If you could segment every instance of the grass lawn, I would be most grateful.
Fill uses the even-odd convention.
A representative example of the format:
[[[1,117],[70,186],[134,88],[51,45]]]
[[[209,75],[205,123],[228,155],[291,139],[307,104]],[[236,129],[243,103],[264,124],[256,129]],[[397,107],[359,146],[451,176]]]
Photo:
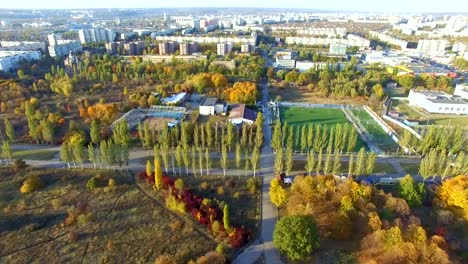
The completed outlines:
[[[401,167],[409,174],[413,175],[413,176],[418,174],[419,173],[419,169],[420,165],[418,164],[410,164],[400,163]]]
[[[360,120],[361,124],[367,131],[370,135],[370,139],[377,145],[382,149],[388,151],[395,151],[398,149],[398,145],[380,126],[364,109],[357,108],[352,110],[353,115],[359,120]]]
[[[15,159],[22,159],[41,160],[49,160],[53,158],[58,152],[54,150],[44,149],[32,149],[28,150],[13,150],[12,152],[14,160]]]
[[[280,116],[282,124],[286,123],[290,126],[301,126],[307,124],[319,124],[323,126],[328,126],[329,129],[337,124],[342,124],[349,123],[345,115],[341,109],[315,108],[293,107],[280,107]],[[357,147],[356,145],[355,151],[358,151],[361,147],[365,147],[365,143],[358,137]]]
[[[0,228],[2,238],[0,242],[0,263],[74,263],[81,260],[85,263],[153,263],[156,258],[163,254],[171,255],[177,263],[186,263],[216,248],[217,243],[206,235],[199,232],[195,223],[173,213],[140,191],[133,182],[133,176],[125,172],[82,170],[60,170],[29,168],[16,172],[8,167],[0,167],[0,194]],[[34,173],[40,178],[41,186],[39,190],[26,194],[20,193],[19,189],[26,177]],[[87,188],[87,183],[90,178],[98,173],[102,176],[97,188],[92,190]],[[106,189],[107,181],[112,177],[116,182],[115,189]]]
[[[280,116],[282,123],[286,123],[291,126],[307,124],[311,123],[325,125],[334,125],[338,123],[349,123],[341,109],[314,108],[292,107],[280,107]]]
[[[427,125],[425,124],[433,125],[456,126],[468,126],[468,117],[466,116],[451,115],[441,114],[431,114],[419,107],[415,106],[410,106],[407,101],[403,100],[392,100],[392,108],[398,112],[404,115],[411,120],[419,121],[420,125]]]
[[[343,104],[362,105],[366,103],[367,99],[358,97],[359,98],[337,98],[330,96],[323,96],[319,91],[315,90],[311,90],[304,86],[289,86],[282,88],[275,84],[269,85],[269,96],[273,101],[277,96],[281,96],[281,101],[302,102],[322,104]]]

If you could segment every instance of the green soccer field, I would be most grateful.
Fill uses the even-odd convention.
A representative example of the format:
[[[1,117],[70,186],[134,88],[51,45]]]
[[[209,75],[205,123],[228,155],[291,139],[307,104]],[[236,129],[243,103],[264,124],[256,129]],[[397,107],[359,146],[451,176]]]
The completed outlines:
[[[352,110],[353,115],[360,120],[361,124],[367,131],[370,135],[370,139],[372,140],[374,144],[378,145],[378,147],[385,151],[397,151],[398,145],[380,126],[364,109],[359,109],[357,108]]]
[[[281,122],[293,126],[313,123],[314,124],[330,125],[335,125],[339,123],[349,123],[346,117],[341,109],[315,108],[293,107],[280,107],[280,114]]]
[[[287,123],[288,126],[298,127],[303,125],[312,124],[319,124],[323,126],[327,126],[329,128],[336,126],[337,124],[341,124],[350,123],[341,109],[317,108],[293,107],[280,107],[280,115],[281,123],[283,124]],[[367,148],[365,144],[359,136],[355,150],[356,152],[362,147]]]

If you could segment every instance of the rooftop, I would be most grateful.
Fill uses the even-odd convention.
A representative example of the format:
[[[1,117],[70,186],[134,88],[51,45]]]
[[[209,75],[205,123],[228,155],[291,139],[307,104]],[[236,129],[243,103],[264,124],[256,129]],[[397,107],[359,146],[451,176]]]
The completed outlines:
[[[230,119],[242,118],[245,119],[253,121],[255,121],[257,116],[257,113],[253,110],[249,108],[247,108],[245,104],[237,104],[232,106],[232,109],[230,113]]]
[[[454,95],[451,95],[441,91],[424,90],[418,91],[414,91],[413,89],[413,93],[414,92],[424,95],[427,99],[428,100],[434,103],[443,104],[457,104],[461,105],[464,104],[468,104],[468,102],[463,99],[462,97]]]
[[[187,94],[188,93],[183,92],[181,93],[177,93],[179,94],[172,95],[163,99],[162,101],[167,104],[172,104],[177,103],[182,100],[184,99]]]
[[[213,106],[218,102],[218,98],[214,97],[206,97],[205,100],[204,98],[200,104],[200,106]]]

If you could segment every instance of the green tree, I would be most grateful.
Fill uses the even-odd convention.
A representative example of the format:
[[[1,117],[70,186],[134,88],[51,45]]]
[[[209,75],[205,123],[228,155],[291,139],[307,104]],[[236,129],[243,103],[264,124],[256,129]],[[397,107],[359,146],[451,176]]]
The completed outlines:
[[[281,146],[277,151],[275,157],[275,171],[277,175],[280,175],[284,170],[283,153],[283,149]]]
[[[244,169],[245,175],[246,177],[249,170],[250,166],[250,160],[249,155],[247,150],[244,155]]]
[[[307,159],[306,163],[305,168],[308,172],[308,173],[310,177],[312,172],[315,168],[315,162],[316,164],[315,158],[315,154],[313,150],[309,150],[309,152],[307,154]]]
[[[70,168],[71,157],[70,151],[70,147],[69,149],[68,143],[65,142],[61,144],[60,151],[60,156],[61,160],[67,164],[68,168]]]
[[[281,252],[287,255],[290,260],[297,261],[302,260],[311,255],[314,251],[318,249],[320,245],[320,241],[318,231],[314,220],[312,217],[303,215],[291,215],[282,218],[276,223],[273,235],[273,245]]]
[[[275,125],[272,137],[271,145],[273,149],[277,152],[282,146],[281,124],[279,120],[277,120],[275,124]]]
[[[293,148],[289,143],[286,149],[286,153],[285,168],[286,173],[288,176],[291,172],[293,164]]]
[[[11,123],[8,118],[5,118],[4,121],[5,131],[6,137],[7,135],[8,140],[13,141],[14,141],[15,137],[15,135],[13,127]]]
[[[361,175],[365,174],[366,170],[366,155],[364,147],[363,148],[362,146],[357,155],[354,174],[357,175]]]
[[[313,149],[313,143],[314,143],[313,141],[314,137],[313,139],[314,134],[313,125],[311,124],[309,124],[307,134],[307,141],[308,149],[309,151],[312,147]]]
[[[183,161],[183,149],[181,145],[179,144],[176,148],[175,158],[176,158],[177,165],[179,172],[180,177],[181,175],[181,169]]]
[[[206,148],[205,153],[205,162],[207,174],[208,176],[211,168],[211,163],[212,165],[210,155],[208,148],[207,150]]]
[[[242,155],[241,151],[241,147],[238,143],[236,146],[235,159],[236,164],[236,168],[239,169],[241,168],[241,155]]]
[[[316,169],[317,175],[319,175],[321,170],[322,170],[323,156],[323,151],[324,150],[320,149],[319,150],[318,156]]]
[[[1,156],[5,159],[7,164],[8,164],[8,160],[11,160],[12,158],[12,153],[11,148],[9,142],[10,141],[3,141]]]
[[[73,160],[80,164],[83,169],[83,165],[85,158],[85,152],[82,144],[80,143],[82,142],[77,142],[72,146],[73,148]]]
[[[94,148],[92,144],[89,144],[88,147],[88,157],[90,161],[93,165],[93,168],[96,168],[97,159],[96,154]]]
[[[154,157],[154,172],[155,182],[155,186],[158,190],[162,188],[163,184],[162,175],[162,171],[159,158]]]
[[[229,206],[226,204],[225,203],[223,210],[223,222],[224,228],[226,231],[230,230],[230,223]]]
[[[415,183],[414,179],[409,175],[407,175],[399,181],[399,186],[398,190],[401,197],[406,200],[409,206],[413,207],[417,207],[422,205],[422,197],[424,194],[424,183]]]
[[[147,176],[151,176],[153,174],[153,170],[151,161],[149,160],[147,160],[146,165],[146,174]]]
[[[257,148],[260,148],[262,146],[263,142],[263,115],[260,111],[257,115],[256,122],[255,120],[256,128],[256,139],[255,144]]]
[[[197,147],[193,146],[191,148],[191,163],[192,173],[194,177],[197,177],[196,170],[197,172],[197,167],[196,152],[196,148]]]
[[[352,152],[349,157],[348,170],[348,177],[352,176],[355,170],[354,165],[355,165],[354,160],[354,155]]]
[[[323,171],[325,175],[329,175],[331,173],[332,167],[332,157],[331,150],[327,150],[325,161],[323,169]]]
[[[206,141],[207,145],[208,148],[212,148],[213,144],[213,128],[211,123],[209,122],[208,122],[205,127],[206,129],[206,134],[205,132],[206,137]]]
[[[190,165],[191,160],[190,158],[188,146],[186,147],[188,148],[183,147],[182,152],[182,157],[183,163],[185,167],[186,171],[186,176],[188,176],[188,172]]]
[[[307,129],[306,125],[303,125],[301,129],[301,145],[300,150],[301,148],[301,154],[306,151],[308,145],[307,136]]]
[[[202,149],[200,148],[198,151],[198,163],[200,171],[200,175],[203,176],[204,160],[203,156],[204,157]]]
[[[128,144],[130,139],[130,133],[128,125],[128,123],[125,118],[122,120],[116,123],[113,130],[113,139],[116,144]]]
[[[224,178],[226,176],[227,162],[227,147],[225,143],[223,141],[221,151],[221,166],[223,170],[223,174]]]
[[[252,165],[253,172],[254,174],[254,179],[256,176],[256,171],[259,169],[260,165],[260,152],[258,147],[254,147],[254,149],[252,153],[250,161],[251,161]]]
[[[353,152],[357,144],[358,135],[355,129],[350,129],[348,140],[347,148],[347,152]]]
[[[44,119],[40,121],[40,125],[42,137],[43,140],[49,143],[53,143],[54,135],[54,126],[52,122],[51,123],[48,119]]]
[[[242,133],[241,137],[240,144],[242,148],[246,148],[247,146],[248,137],[247,126],[246,124],[242,124],[242,130],[241,134]]]
[[[94,120],[91,122],[90,133],[91,142],[96,145],[97,144],[101,141],[100,130],[96,120]]]
[[[160,147],[160,152],[159,152],[161,155],[161,160],[165,168],[165,172],[168,173],[169,165],[169,152],[168,145],[166,144],[162,144]]]
[[[335,151],[334,156],[333,164],[333,168],[332,171],[334,175],[335,175],[339,174],[341,170],[340,153],[341,152]]]
[[[366,162],[365,175],[368,176],[373,173],[375,165],[376,156],[375,153],[372,152],[368,154]]]
[[[233,125],[231,122],[228,122],[226,134],[226,138],[225,138],[227,146],[229,150],[230,151],[233,144],[234,144],[235,138],[234,126]]]

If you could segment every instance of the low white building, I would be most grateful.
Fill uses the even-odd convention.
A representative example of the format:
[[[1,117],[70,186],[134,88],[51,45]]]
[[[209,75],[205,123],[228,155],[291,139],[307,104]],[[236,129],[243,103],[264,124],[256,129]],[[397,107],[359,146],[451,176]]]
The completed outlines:
[[[468,84],[457,84],[454,93],[454,95],[456,95],[468,100]]]
[[[425,90],[421,91],[411,90],[408,96],[409,105],[418,106],[422,108],[431,113],[453,114],[462,115],[468,115],[468,102],[462,98],[458,96],[453,96],[441,91],[435,91]]]
[[[280,57],[276,57],[276,62],[274,63],[274,67],[278,69],[294,69],[295,67],[296,62],[295,60],[290,58],[288,59]]]
[[[208,116],[211,115],[220,114],[225,115],[227,110],[227,105],[225,102],[213,97],[205,97],[201,102],[199,106],[199,111],[201,116],[202,115]]]
[[[183,104],[186,100],[188,96],[189,95],[185,92],[180,92],[182,93],[175,94],[168,97],[162,99],[162,103],[166,104],[167,105],[179,105]]]
[[[41,52],[37,50],[35,51],[0,51],[0,71],[4,71],[7,72],[18,69],[17,68],[19,63],[23,60],[27,61],[38,60],[41,58]]]
[[[232,105],[232,108],[229,115],[229,121],[235,125],[244,124],[242,123],[248,124],[252,124],[256,121],[257,115],[257,113],[253,110],[249,108],[247,108],[245,104],[238,104],[236,105]]]
[[[317,62],[307,61],[296,61],[295,67],[299,72],[303,72],[307,71],[311,69],[317,70],[321,69],[322,70],[327,68],[327,66],[332,69],[338,67],[339,69],[343,69],[345,67],[345,63],[340,62],[336,63]]]

